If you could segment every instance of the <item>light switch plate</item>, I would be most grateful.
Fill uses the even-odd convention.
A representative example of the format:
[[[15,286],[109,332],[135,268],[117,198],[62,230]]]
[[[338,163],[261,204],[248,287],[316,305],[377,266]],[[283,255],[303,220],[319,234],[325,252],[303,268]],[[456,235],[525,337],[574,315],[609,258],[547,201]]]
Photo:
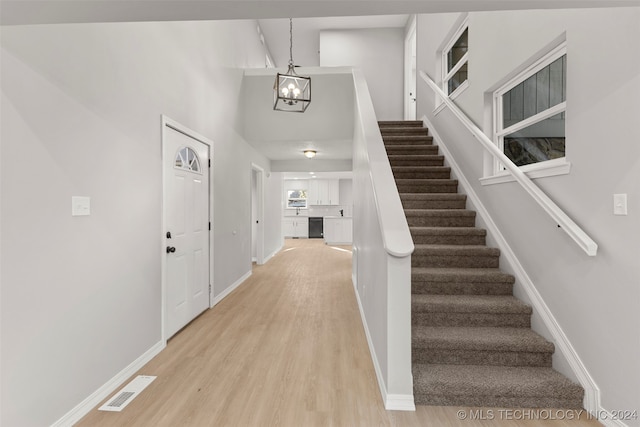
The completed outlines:
[[[90,197],[72,196],[72,216],[86,216],[90,215]]]
[[[614,215],[627,215],[627,195],[626,193],[624,194],[615,194],[613,195],[614,205]]]

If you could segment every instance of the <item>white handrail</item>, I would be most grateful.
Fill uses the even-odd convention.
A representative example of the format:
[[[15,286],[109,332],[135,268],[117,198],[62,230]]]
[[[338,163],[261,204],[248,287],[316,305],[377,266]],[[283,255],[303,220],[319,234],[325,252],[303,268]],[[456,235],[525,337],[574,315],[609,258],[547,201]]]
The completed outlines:
[[[400,258],[410,256],[414,250],[414,246],[404,211],[396,186],[394,178],[384,146],[366,81],[361,70],[353,69],[355,98],[360,117],[360,122],[362,126],[362,131],[367,142],[367,161],[369,165],[369,178],[373,187],[373,194],[381,231],[384,248],[388,254]]]
[[[589,256],[596,256],[598,245],[561,209],[543,192],[533,182],[528,176],[505,155],[502,151],[498,149],[497,145],[486,136],[483,131],[478,128],[449,98],[444,92],[424,71],[420,71],[420,76],[434,91],[442,100],[445,104],[491,155],[498,159],[513,176],[516,180],[533,198],[557,223]]]

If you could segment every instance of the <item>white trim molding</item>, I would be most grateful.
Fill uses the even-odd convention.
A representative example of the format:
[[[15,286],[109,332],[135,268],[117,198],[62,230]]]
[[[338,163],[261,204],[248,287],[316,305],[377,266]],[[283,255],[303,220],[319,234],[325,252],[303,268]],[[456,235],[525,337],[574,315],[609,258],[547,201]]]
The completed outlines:
[[[212,307],[216,305],[242,284],[252,275],[252,271],[250,270],[228,287],[220,294],[214,297]]]
[[[266,256],[265,257],[263,261],[263,264],[265,264],[279,252],[283,249],[284,245],[282,242],[281,244],[277,249]]]
[[[52,427],[64,427],[71,426],[76,423],[86,415],[102,401],[106,398],[164,349],[166,346],[164,340],[158,342],[133,362],[85,399],[79,404],[53,424]]]
[[[363,306],[358,292],[354,273],[353,280],[354,292],[357,300],[360,314],[374,368],[382,399],[386,410],[412,411],[416,410],[414,402],[414,398],[413,394],[409,395],[397,394],[389,394],[386,388],[385,382],[374,348],[373,342],[367,324]]]
[[[564,332],[548,307],[529,276],[500,231],[482,202],[473,189],[448,149],[427,117],[423,116],[423,120],[433,137],[433,141],[440,149],[452,171],[477,213],[483,221],[488,231],[494,239],[506,261],[513,270],[518,282],[526,293],[534,309],[552,336],[554,342],[566,360],[585,392],[583,403],[586,410],[592,414],[603,410],[600,401],[600,390],[586,368]]]
[[[569,174],[571,169],[571,163],[566,160],[566,157],[546,161],[520,167],[521,169],[528,177],[532,179]],[[502,171],[494,175],[480,178],[481,185],[491,185],[509,182],[513,182],[516,180],[510,172],[506,171]]]

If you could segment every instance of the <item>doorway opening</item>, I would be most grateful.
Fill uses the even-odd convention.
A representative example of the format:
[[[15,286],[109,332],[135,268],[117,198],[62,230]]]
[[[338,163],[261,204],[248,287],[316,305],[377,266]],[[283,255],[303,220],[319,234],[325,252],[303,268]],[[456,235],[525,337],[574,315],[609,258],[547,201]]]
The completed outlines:
[[[264,264],[264,177],[264,169],[257,165],[252,163],[251,166],[251,251],[252,261],[258,265]]]
[[[406,28],[404,54],[405,67],[404,90],[404,120],[416,120],[417,111],[416,106],[416,89],[417,66],[416,62],[417,58],[416,35],[417,35],[416,22],[416,15],[412,15],[409,20],[408,24]]]

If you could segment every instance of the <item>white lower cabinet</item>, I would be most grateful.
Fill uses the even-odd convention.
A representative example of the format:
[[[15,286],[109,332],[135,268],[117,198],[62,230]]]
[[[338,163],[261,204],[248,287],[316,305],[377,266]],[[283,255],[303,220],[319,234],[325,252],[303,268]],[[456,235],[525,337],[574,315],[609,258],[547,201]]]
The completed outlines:
[[[284,238],[308,238],[308,217],[287,217],[283,219],[282,226]]]
[[[330,244],[352,244],[352,218],[348,217],[324,217],[324,235],[325,243]]]

